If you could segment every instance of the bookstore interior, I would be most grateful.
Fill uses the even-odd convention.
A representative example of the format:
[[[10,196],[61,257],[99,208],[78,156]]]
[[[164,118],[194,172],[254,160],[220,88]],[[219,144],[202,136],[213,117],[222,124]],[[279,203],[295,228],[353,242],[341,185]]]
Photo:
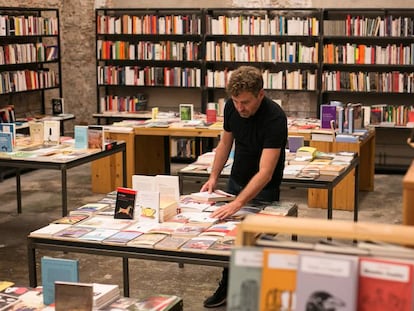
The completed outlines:
[[[238,311],[305,310],[414,310],[414,214],[411,210],[414,200],[414,8],[334,8],[236,7],[176,8],[112,7],[88,1],[90,8],[87,32],[85,47],[69,49],[78,34],[69,13],[56,5],[49,7],[0,7],[0,195],[2,203],[0,222],[0,310],[132,310],[177,311],[219,310]],[[228,218],[213,217],[216,211],[238,198],[227,190],[227,183],[237,162],[232,149],[213,192],[201,191],[213,168],[217,145],[224,131],[227,82],[235,70],[245,64],[261,69],[264,93],[285,111],[287,118],[287,142],[280,201],[250,201]],[[217,288],[224,267],[230,272],[225,295],[215,305],[204,302]],[[87,67],[76,62],[89,52]]]

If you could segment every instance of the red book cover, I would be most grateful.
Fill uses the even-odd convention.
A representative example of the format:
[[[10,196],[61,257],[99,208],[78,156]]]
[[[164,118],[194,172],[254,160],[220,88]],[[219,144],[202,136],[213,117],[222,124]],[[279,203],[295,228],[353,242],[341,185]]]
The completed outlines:
[[[114,218],[123,219],[132,219],[134,218],[134,214],[136,195],[136,190],[128,188],[120,187],[118,187],[117,190],[116,202],[115,207]]]
[[[380,259],[365,257],[360,257],[359,280],[358,311],[386,311],[395,310],[404,311],[413,310],[413,263],[400,261],[396,259]]]

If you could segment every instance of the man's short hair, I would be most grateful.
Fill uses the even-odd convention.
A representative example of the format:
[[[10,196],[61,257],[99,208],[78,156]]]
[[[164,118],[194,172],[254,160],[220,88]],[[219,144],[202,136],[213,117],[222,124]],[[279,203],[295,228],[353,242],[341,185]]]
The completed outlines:
[[[226,90],[229,96],[237,96],[241,93],[246,91],[247,92],[251,92],[254,96],[258,96],[259,92],[263,89],[263,79],[261,71],[257,68],[252,66],[242,66],[232,72],[227,85]]]

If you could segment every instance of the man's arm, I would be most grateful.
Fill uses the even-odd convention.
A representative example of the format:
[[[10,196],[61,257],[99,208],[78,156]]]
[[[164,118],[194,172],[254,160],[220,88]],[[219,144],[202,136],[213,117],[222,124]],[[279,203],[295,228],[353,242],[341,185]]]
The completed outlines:
[[[280,149],[273,149],[267,148],[263,150],[260,160],[259,167],[259,171],[254,175],[246,186],[242,191],[236,198],[235,200],[219,208],[213,212],[212,217],[223,219],[232,215],[240,209],[248,202],[257,196],[257,195],[266,185],[271,179],[274,171],[276,167],[280,154]]]
[[[224,130],[218,145],[215,150],[215,155],[211,172],[208,180],[202,187],[200,191],[206,191],[210,192],[214,191],[219,177],[224,166],[227,161],[230,152],[233,144],[233,134]]]

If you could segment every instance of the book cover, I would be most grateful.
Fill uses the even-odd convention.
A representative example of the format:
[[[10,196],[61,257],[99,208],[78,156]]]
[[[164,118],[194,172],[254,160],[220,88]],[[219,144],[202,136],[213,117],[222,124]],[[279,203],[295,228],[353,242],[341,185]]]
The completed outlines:
[[[158,223],[158,225],[152,228],[147,232],[150,233],[161,233],[170,235],[174,233],[175,231],[181,227],[185,226],[184,225],[183,223],[173,222],[164,222],[162,223]]]
[[[43,140],[45,144],[58,145],[60,140],[60,121],[56,120],[44,120],[43,123],[44,127],[43,136]]]
[[[200,237],[202,236],[197,236],[192,238],[191,238],[185,243],[181,246],[181,250],[192,252],[203,252],[206,250],[213,244],[217,241],[218,237],[212,236],[206,236]]]
[[[304,136],[299,136],[289,135],[288,138],[288,146],[289,152],[296,152],[300,147],[304,146]]]
[[[368,257],[360,257],[359,278],[358,310],[362,311],[375,310],[377,311],[394,310],[404,311],[413,310],[414,305],[413,300],[413,262],[404,262],[400,260]]]
[[[253,247],[237,247],[232,249],[230,260],[229,281],[227,299],[227,304],[228,310],[259,310],[260,290],[262,274],[263,258],[263,252],[261,248]]]
[[[13,150],[13,137],[11,133],[5,132],[0,132],[0,152],[12,152]]]
[[[136,199],[137,191],[133,189],[121,187],[117,187],[117,195],[115,205],[114,218],[131,219],[135,218],[134,217],[135,203]]]
[[[229,255],[230,255],[232,249],[235,245],[235,237],[231,236],[225,236],[223,237],[219,237],[205,252],[210,254]]]
[[[331,129],[335,128],[332,123],[336,124],[336,118],[337,116],[336,111],[337,107],[325,104],[324,104],[320,106],[320,110],[321,128],[324,129]]]
[[[182,307],[183,302],[181,298],[177,296],[173,295],[169,295],[157,294],[159,295],[154,295],[141,299],[130,307],[129,310],[152,311],[157,311],[157,310],[161,311],[166,310],[164,311],[170,310],[179,304]]]
[[[184,244],[189,240],[189,237],[177,236],[171,235],[173,236],[168,236],[163,239],[157,243],[155,244],[154,248],[158,249],[171,250],[177,250]]]
[[[69,227],[71,227],[71,224],[62,224],[52,223],[45,226],[31,232],[30,233],[29,235],[33,237],[46,237],[51,236],[58,232],[68,228]]]
[[[109,204],[105,203],[87,203],[77,208],[69,213],[71,215],[88,215],[88,216],[92,215],[109,207]]]
[[[89,227],[97,229],[104,229],[121,230],[131,225],[136,222],[135,220],[131,219],[126,219],[120,218],[120,219],[112,217],[100,215],[95,215],[89,217],[76,225],[76,226]]]
[[[64,113],[64,99],[62,98],[54,98],[51,100],[52,108],[52,114],[56,116]]]
[[[69,282],[55,281],[55,311],[88,311],[92,310],[93,306],[93,285],[88,283]]]
[[[11,135],[12,145],[14,146],[16,143],[16,127],[15,123],[0,123],[0,132],[6,133],[10,133]]]
[[[78,260],[70,259],[58,258],[42,256],[41,261],[41,280],[43,288],[43,300],[45,305],[48,305],[54,302],[55,298],[55,281],[79,282],[79,264]]]
[[[191,193],[190,196],[191,198],[200,202],[214,202],[231,201],[235,199],[235,195],[226,192],[221,190],[216,190],[210,193],[207,191]]]
[[[88,147],[88,126],[80,125],[75,125],[74,128],[74,140],[75,138],[74,148],[79,149],[87,149]]]
[[[101,242],[104,244],[121,244],[125,245],[126,244],[130,241],[143,234],[142,232],[129,230],[122,230],[124,231],[120,231],[116,232],[113,236],[108,237]]]
[[[179,106],[179,110],[180,120],[183,121],[189,121],[193,120],[194,116],[194,108],[193,104],[180,104]]]
[[[79,240],[90,241],[98,241],[100,242],[113,235],[119,231],[115,229],[100,228],[96,228],[96,229],[85,234],[80,237],[79,236]]]
[[[29,130],[31,142],[34,144],[42,144],[44,141],[44,126],[43,122],[40,122],[33,121],[29,122]]]
[[[141,235],[132,240],[127,243],[127,246],[136,247],[147,247],[152,248],[157,243],[167,237],[167,235],[166,234],[156,233],[145,233]]]
[[[295,294],[296,288],[296,275],[298,264],[298,252],[294,250],[278,249],[273,249],[267,248],[263,250],[263,267],[261,283],[260,306],[260,311],[275,310],[283,310],[290,311],[295,310],[296,298]]]
[[[137,196],[137,204],[136,204],[138,220],[140,222],[145,222],[160,223],[160,193],[157,191],[138,191]]]
[[[65,216],[54,221],[51,223],[58,224],[68,224],[72,225],[77,223],[89,217],[86,215],[67,215],[69,216]]]
[[[237,224],[240,222],[231,221],[227,221],[225,222],[217,223],[212,225],[205,230],[205,231],[200,234],[200,236],[222,236],[220,237],[231,235],[235,235],[235,233],[237,228]]]
[[[104,150],[104,139],[105,141],[104,134],[104,130],[102,126],[94,125],[88,125],[87,133],[88,135],[88,148],[91,149],[95,149]]]
[[[53,234],[54,239],[55,238],[66,239],[75,239],[75,240],[79,238],[83,235],[94,230],[95,230],[95,228],[89,227],[84,227],[73,225],[68,225],[70,226],[66,228]]]
[[[334,309],[353,311],[356,310],[358,286],[358,257],[350,255],[329,254],[318,252],[313,252],[299,251],[299,263],[297,273],[297,283],[296,292],[297,310],[309,310],[328,304]]]

